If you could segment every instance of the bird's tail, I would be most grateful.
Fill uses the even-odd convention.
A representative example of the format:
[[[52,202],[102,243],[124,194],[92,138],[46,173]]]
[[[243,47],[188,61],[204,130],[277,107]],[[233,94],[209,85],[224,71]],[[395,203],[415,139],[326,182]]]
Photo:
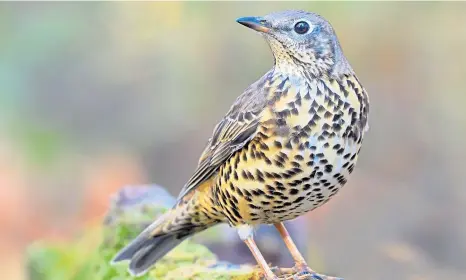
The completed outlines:
[[[175,247],[188,237],[211,226],[207,224],[192,224],[194,218],[195,212],[192,211],[193,207],[187,203],[180,203],[171,210],[163,215],[144,230],[132,241],[115,256],[111,263],[113,264],[121,261],[130,260],[129,271],[132,275],[139,276],[145,273],[160,259]]]

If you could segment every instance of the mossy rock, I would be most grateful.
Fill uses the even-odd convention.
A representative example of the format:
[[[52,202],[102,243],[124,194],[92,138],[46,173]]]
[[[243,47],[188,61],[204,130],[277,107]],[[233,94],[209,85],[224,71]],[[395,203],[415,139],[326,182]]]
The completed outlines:
[[[38,242],[30,246],[28,253],[29,280],[125,280],[133,279],[128,272],[126,262],[111,266],[110,262],[118,251],[122,248],[148,225],[175,203],[175,199],[162,188],[155,186],[125,187],[114,197],[110,208],[102,225],[85,230],[81,237],[71,242]],[[260,269],[251,265],[234,265],[221,261],[206,247],[188,239],[182,243],[157,262],[156,266],[146,274],[137,278],[143,280],[153,280],[157,279],[172,280],[184,280],[188,279],[197,280],[258,280],[263,278]],[[281,279],[308,279],[331,280],[336,278],[320,275],[313,277],[306,275],[297,276],[292,269],[274,268],[276,274],[281,276]]]
[[[170,200],[165,190],[158,187],[144,187],[136,189],[123,189],[113,200],[112,205],[102,226],[86,230],[81,237],[70,243],[60,242],[54,243],[38,242],[29,247],[28,254],[30,280],[87,280],[91,279],[114,280],[132,279],[127,270],[127,264],[123,263],[112,266],[110,262],[117,252],[158,216],[167,210],[167,204],[171,205],[174,201]],[[251,279],[255,277],[253,267],[248,265],[240,266],[219,262],[214,254],[204,246],[188,240],[182,243],[158,262],[156,266],[147,274],[137,278],[142,280],[161,279],[173,280],[190,279]],[[158,203],[154,201],[163,197],[163,203]],[[146,199],[150,197],[156,197],[157,199]]]

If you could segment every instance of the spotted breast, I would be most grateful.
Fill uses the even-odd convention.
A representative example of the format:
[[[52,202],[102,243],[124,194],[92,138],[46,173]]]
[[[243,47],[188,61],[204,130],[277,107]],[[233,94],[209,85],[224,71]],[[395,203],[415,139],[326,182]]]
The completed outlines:
[[[232,225],[240,223],[256,224],[261,223],[271,224],[286,220],[292,219],[325,203],[341,189],[355,165],[367,125],[367,94],[355,75],[346,74],[336,79],[309,79],[304,75],[285,75],[272,71],[264,77],[266,81],[263,85],[267,92],[267,104],[260,122],[257,135],[242,149],[235,153],[219,171],[217,182],[212,191],[218,205],[225,214]]]

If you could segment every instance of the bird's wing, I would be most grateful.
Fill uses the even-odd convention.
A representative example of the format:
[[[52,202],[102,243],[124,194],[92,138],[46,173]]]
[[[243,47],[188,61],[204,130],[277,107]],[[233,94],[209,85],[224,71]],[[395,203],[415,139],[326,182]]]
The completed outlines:
[[[205,149],[200,158],[198,166],[194,173],[179,194],[178,200],[181,200],[185,195],[215,174],[220,166],[238,150],[250,141],[256,135],[258,126],[259,125],[262,113],[266,105],[268,89],[267,83],[271,77],[271,71],[245,90],[237,99],[223,119],[218,123],[214,129],[212,137],[209,140]]]

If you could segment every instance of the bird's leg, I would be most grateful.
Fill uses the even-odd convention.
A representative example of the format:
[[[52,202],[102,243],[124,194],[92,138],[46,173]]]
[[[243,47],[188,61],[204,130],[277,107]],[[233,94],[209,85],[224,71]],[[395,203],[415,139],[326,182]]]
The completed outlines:
[[[276,276],[268,265],[256,244],[253,239],[253,229],[251,226],[247,225],[242,225],[237,228],[239,236],[248,247],[252,253],[257,262],[262,269],[264,273],[267,280],[278,280],[278,277]]]
[[[296,267],[298,271],[303,273],[316,274],[313,270],[309,268],[304,258],[301,254],[293,241],[290,236],[283,223],[276,223],[274,225],[280,234],[284,242],[291,254],[296,264]]]
[[[268,280],[278,280],[278,277],[276,276],[268,265],[258,248],[254,241],[252,237],[245,240],[244,241],[249,248],[257,262],[264,272],[265,275]]]

